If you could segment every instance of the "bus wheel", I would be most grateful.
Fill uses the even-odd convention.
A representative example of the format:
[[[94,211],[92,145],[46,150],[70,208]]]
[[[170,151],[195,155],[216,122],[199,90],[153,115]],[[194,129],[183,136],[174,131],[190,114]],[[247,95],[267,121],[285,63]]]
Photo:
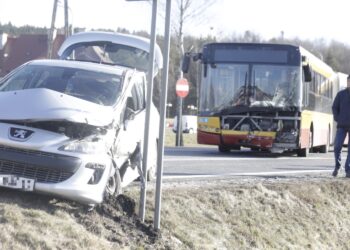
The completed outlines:
[[[219,145],[218,148],[219,152],[224,153],[226,153],[230,151],[230,147],[228,147],[223,145]]]
[[[297,152],[297,156],[300,157],[307,157],[309,154],[309,149],[307,148],[301,148],[303,149],[298,149]]]
[[[241,148],[241,146],[232,146],[231,149],[234,150],[240,150]]]

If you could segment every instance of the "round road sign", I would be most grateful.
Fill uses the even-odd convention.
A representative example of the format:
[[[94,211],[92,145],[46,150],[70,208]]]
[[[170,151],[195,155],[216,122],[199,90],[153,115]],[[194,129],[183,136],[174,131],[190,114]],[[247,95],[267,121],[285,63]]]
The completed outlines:
[[[177,96],[181,97],[182,98],[186,97],[188,95],[189,89],[189,84],[186,78],[183,78],[179,79],[176,83],[176,92]]]

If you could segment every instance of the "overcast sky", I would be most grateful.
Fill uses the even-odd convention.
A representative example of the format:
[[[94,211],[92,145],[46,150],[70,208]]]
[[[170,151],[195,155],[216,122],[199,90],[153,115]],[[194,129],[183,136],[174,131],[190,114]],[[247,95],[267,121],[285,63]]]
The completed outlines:
[[[283,30],[285,38],[315,39],[324,38],[328,40],[336,40],[350,45],[350,9],[348,0],[218,0],[205,12],[206,20],[193,21],[187,25],[185,32],[190,34],[205,35],[210,34],[218,36],[229,36],[234,33],[241,34],[247,30],[253,31],[266,39],[279,36]],[[70,20],[74,27],[99,28],[107,28],[115,30],[119,27],[131,30],[150,30],[151,4],[146,2],[128,2],[124,0],[69,0],[70,11],[69,9]],[[10,22],[15,25],[50,26],[53,3],[53,0],[0,0],[0,23]],[[60,0],[57,16],[56,26],[63,26],[63,0]],[[163,19],[159,17],[158,33],[163,33]],[[196,0],[205,3],[207,0]],[[165,2],[163,0],[157,2]]]

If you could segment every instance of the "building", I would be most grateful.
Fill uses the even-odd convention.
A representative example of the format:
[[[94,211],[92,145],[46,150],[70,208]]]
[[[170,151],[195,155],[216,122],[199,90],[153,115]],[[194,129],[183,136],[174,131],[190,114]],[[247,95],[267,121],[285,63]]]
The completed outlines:
[[[2,77],[18,66],[28,61],[36,59],[42,59],[47,58],[48,42],[48,34],[23,34],[17,37],[7,35],[2,33],[0,36],[0,77]],[[65,39],[64,35],[59,34],[54,38],[53,45],[53,58],[57,58],[57,52],[59,48]]]

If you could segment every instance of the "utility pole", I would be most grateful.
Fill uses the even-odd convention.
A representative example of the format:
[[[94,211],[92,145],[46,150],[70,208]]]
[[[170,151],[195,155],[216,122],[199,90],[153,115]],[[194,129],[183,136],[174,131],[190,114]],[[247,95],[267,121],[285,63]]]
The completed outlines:
[[[54,0],[53,10],[52,14],[51,27],[49,31],[48,44],[48,49],[47,56],[50,60],[52,58],[52,54],[53,40],[55,26],[55,22],[56,18],[57,8],[58,0]]]
[[[67,38],[70,34],[69,26],[68,17],[68,0],[65,0],[64,3],[64,10],[65,26],[65,37]]]
[[[52,53],[53,47],[54,34],[55,30],[55,25],[57,10],[58,0],[54,0],[52,15],[51,25],[48,36],[48,45],[47,58],[51,59],[53,57]],[[69,22],[68,15],[68,0],[64,0],[64,22],[65,24],[64,29],[65,37],[67,38],[70,34]]]

